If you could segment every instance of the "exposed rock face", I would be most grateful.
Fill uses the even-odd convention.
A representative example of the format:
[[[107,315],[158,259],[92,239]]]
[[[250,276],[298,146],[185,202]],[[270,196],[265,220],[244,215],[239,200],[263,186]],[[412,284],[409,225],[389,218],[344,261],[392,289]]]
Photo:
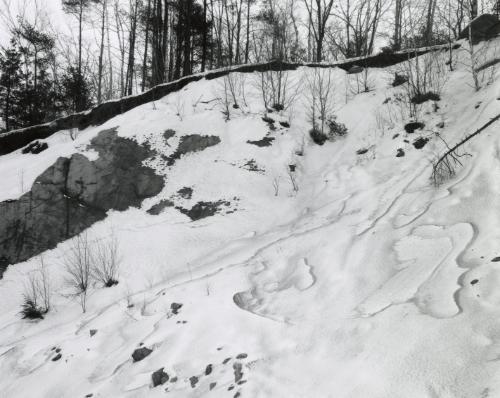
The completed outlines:
[[[204,136],[196,134],[181,136],[179,144],[176,150],[167,160],[167,165],[172,165],[182,156],[187,154],[201,151],[209,147],[217,145],[221,142],[220,138],[216,136]]]
[[[169,376],[165,371],[164,373],[164,368],[161,368],[156,371],[152,373],[152,379],[153,387],[157,387],[157,386],[165,384],[169,380]]]
[[[105,218],[107,211],[112,209],[122,211],[132,206],[139,206],[144,199],[156,195],[163,189],[164,183],[163,178],[155,174],[153,170],[142,165],[143,161],[152,155],[151,150],[132,141],[118,136],[115,129],[101,131],[98,136],[91,141],[90,147],[98,152],[99,157],[95,162],[80,154],[75,154],[68,158],[60,158],[36,179],[30,191],[17,200],[0,202],[0,258],[4,258],[4,263],[13,264],[26,260],[46,250],[53,248],[59,243],[78,234],[96,222]]]
[[[474,19],[469,25],[465,28],[460,33],[459,39],[468,39],[470,34],[472,34],[472,39],[474,43],[478,43],[479,41],[486,40],[490,39],[500,34],[500,22],[495,15],[487,14],[483,14]]]

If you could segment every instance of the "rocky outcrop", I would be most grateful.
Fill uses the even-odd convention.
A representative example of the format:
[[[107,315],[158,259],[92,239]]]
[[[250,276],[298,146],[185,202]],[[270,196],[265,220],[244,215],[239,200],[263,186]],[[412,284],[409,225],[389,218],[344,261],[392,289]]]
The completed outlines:
[[[221,141],[219,137],[215,136],[206,136],[195,134],[187,135],[180,138],[179,144],[176,150],[172,155],[167,158],[167,164],[170,166],[174,164],[176,160],[187,154],[201,151],[212,146],[218,145]]]
[[[12,264],[26,260],[46,250],[53,248],[59,243],[78,234],[96,222],[105,218],[108,210],[122,211],[132,207],[138,207],[145,198],[156,196],[163,188],[165,181],[150,168],[143,166],[142,162],[151,156],[152,152],[148,147],[142,146],[134,141],[117,136],[116,129],[101,131],[91,142],[90,147],[98,152],[99,158],[93,162],[81,154],[75,154],[68,158],[60,158],[36,179],[30,191],[17,200],[0,202],[0,258],[7,264]]]
[[[488,14],[483,14],[474,19],[469,25],[460,32],[459,39],[469,39],[471,35],[473,43],[477,43],[484,40],[488,40],[495,37],[500,34],[500,22],[498,18],[494,15]]]
[[[188,84],[203,79],[213,79],[225,76],[232,72],[249,73],[276,70],[295,70],[302,66],[325,68],[338,67],[347,71],[355,65],[360,65],[365,68],[380,68],[394,65],[419,55],[425,54],[431,51],[448,51],[448,44],[439,46],[391,53],[382,53],[366,57],[343,61],[330,64],[326,63],[289,63],[274,61],[266,63],[241,65],[225,69],[220,69],[184,77],[178,80],[156,86],[146,92],[133,96],[129,96],[116,100],[105,102],[90,110],[62,117],[51,122],[5,133],[0,135],[0,155],[9,153],[25,146],[33,140],[46,138],[58,131],[72,129],[82,129],[92,126],[99,125],[138,106],[157,100],[171,93],[179,91]]]

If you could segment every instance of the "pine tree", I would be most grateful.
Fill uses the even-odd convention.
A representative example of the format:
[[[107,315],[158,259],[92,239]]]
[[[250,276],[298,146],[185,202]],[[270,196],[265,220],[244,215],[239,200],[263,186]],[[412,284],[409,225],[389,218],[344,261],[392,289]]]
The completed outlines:
[[[61,84],[62,86],[61,93],[64,110],[70,113],[73,112],[79,112],[88,109],[93,105],[90,84],[79,72],[77,68],[69,66],[64,75]]]
[[[21,56],[14,40],[12,40],[9,48],[3,50],[3,51],[0,55],[0,99],[1,105],[0,114],[5,124],[5,130],[7,131],[18,128],[19,124],[16,119],[16,115],[18,112],[19,96],[21,81],[20,69],[21,65]]]

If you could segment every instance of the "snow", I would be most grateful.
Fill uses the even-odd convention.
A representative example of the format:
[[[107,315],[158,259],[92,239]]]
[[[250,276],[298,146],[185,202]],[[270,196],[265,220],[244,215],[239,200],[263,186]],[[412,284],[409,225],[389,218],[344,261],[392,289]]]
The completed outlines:
[[[83,130],[74,141],[64,130],[47,139],[50,148],[39,155],[22,155],[19,151],[0,157],[0,200],[15,199],[27,191],[37,176],[59,157],[81,152],[93,160],[99,155],[86,147],[99,131],[117,126],[119,135],[149,144],[167,157],[173,153],[182,135],[217,135],[222,143],[182,157],[169,168],[157,157],[146,162],[167,180],[159,196],[145,200],[141,208],[111,213],[87,231],[93,240],[106,237],[112,229],[119,240],[123,261],[117,286],[107,289],[93,285],[85,315],[71,296],[64,280],[63,256],[71,241],[43,254],[54,284],[53,310],[40,322],[19,319],[25,275],[37,266],[37,258],[8,268],[0,285],[0,397],[160,397],[166,394],[175,397],[252,397],[419,398],[500,397],[500,264],[491,260],[499,254],[500,139],[495,125],[466,145],[469,155],[453,179],[436,188],[430,183],[431,162],[446,148],[435,132],[452,145],[499,113],[497,80],[475,93],[463,50],[457,50],[457,69],[449,73],[437,112],[425,106],[422,118],[427,128],[407,136],[402,127],[408,120],[392,105],[383,103],[402,89],[389,86],[395,68],[370,70],[373,91],[354,95],[345,86],[350,78],[340,68],[333,69],[337,118],[348,127],[348,135],[321,147],[311,143],[303,95],[290,110],[269,115],[278,121],[291,121],[291,127],[270,132],[276,139],[270,147],[257,147],[246,142],[263,138],[269,132],[253,74],[245,74],[247,105],[233,111],[227,123],[213,99],[220,93],[221,79],[201,80],[154,103],[142,105],[99,126]],[[154,217],[146,212],[151,206],[169,198],[187,209],[199,201],[229,200],[233,211],[193,222],[173,207]],[[177,380],[152,389],[151,373],[161,368]],[[132,363],[131,353],[142,344],[154,352],[139,363]],[[289,164],[297,164],[298,193],[294,191],[287,172]],[[234,364],[241,363],[245,384],[235,384]],[[411,142],[421,136],[430,138],[428,145],[417,151]],[[289,73],[294,82],[303,81],[307,66]],[[192,199],[180,198],[177,192],[185,186],[193,189]],[[243,166],[252,158],[263,172],[248,171]],[[184,304],[176,316],[169,308],[173,302]],[[162,134],[170,128],[177,134],[166,142]],[[62,359],[54,362],[55,348],[61,348]],[[405,157],[396,158],[397,148],[404,148]],[[213,372],[205,376],[207,364],[212,364]],[[200,378],[193,389],[189,378]],[[358,149],[369,149],[364,155],[356,155]],[[278,196],[272,185],[279,180]],[[434,126],[444,120],[443,130]],[[304,156],[297,155],[304,145]]]

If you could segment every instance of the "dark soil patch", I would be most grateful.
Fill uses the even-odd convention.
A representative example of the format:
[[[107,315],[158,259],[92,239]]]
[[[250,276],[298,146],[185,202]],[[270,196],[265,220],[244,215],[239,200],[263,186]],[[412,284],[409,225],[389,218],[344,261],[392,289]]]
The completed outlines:
[[[232,204],[229,202],[224,200],[220,200],[216,202],[209,202],[201,201],[197,203],[190,209],[185,209],[181,207],[176,207],[180,212],[186,215],[193,221],[195,221],[212,216],[216,214],[220,211],[222,207],[228,207]]]
[[[168,142],[169,139],[174,137],[176,133],[175,130],[169,129],[168,129],[164,132],[163,136],[167,145],[169,145]]]
[[[407,133],[410,134],[414,133],[417,130],[422,130],[425,126],[425,124],[421,122],[410,122],[405,125],[404,128]]]
[[[418,105],[426,102],[430,100],[434,101],[438,101],[441,99],[439,94],[430,91],[426,93],[419,93],[414,96],[411,98],[411,102]]]
[[[429,138],[420,137],[413,142],[413,146],[417,149],[421,149],[429,142]]]
[[[152,215],[158,215],[162,213],[166,208],[170,207],[174,207],[174,203],[171,201],[167,199],[165,199],[154,205],[146,212]]]
[[[275,139],[276,138],[267,136],[259,140],[254,141],[248,140],[247,142],[248,144],[255,145],[259,147],[266,147],[271,146]]]
[[[188,199],[187,200],[191,199],[193,193],[193,189],[190,187],[182,187],[177,193],[178,195],[184,199]]]
[[[196,134],[191,135],[182,136],[180,140],[179,144],[175,152],[170,156],[166,159],[169,166],[173,165],[175,161],[179,159],[186,154],[198,152],[210,147],[218,144],[221,142],[219,137],[215,136],[204,136]]]
[[[249,171],[262,173],[266,171],[265,170],[259,167],[259,166],[255,160],[254,159],[250,159],[252,160],[247,161],[241,168]]]

